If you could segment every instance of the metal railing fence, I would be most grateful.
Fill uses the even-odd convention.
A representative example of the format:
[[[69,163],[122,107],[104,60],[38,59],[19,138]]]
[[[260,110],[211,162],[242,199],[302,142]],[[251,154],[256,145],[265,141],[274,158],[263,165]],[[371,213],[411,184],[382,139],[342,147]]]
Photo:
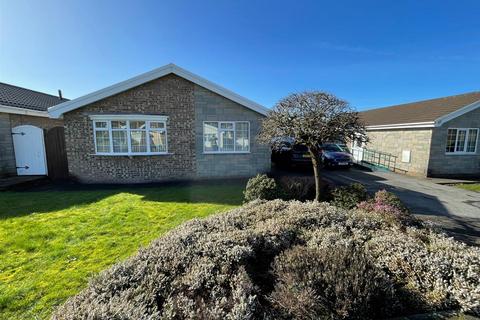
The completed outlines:
[[[391,171],[396,171],[396,166],[397,156],[387,153],[375,150],[364,148],[352,148],[352,155],[356,163],[361,164],[362,162],[373,165],[383,167]]]

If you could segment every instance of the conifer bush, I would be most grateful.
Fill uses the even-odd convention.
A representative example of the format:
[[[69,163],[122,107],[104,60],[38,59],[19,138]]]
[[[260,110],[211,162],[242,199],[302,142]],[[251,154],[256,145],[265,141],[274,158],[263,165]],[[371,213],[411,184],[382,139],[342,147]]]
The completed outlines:
[[[367,200],[368,196],[367,190],[362,184],[358,183],[354,183],[347,186],[341,186],[333,189],[332,194],[332,204],[339,207],[347,209],[351,209],[356,207],[358,203]]]
[[[281,190],[274,179],[269,177],[265,174],[258,174],[254,177],[249,179],[247,183],[246,188],[244,192],[244,196],[245,202],[249,202],[255,200],[272,200],[277,199],[282,197]]]

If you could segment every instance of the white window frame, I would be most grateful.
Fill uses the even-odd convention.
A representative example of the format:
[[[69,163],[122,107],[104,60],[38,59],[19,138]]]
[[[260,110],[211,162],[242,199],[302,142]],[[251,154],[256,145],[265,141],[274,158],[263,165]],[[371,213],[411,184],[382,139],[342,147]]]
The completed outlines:
[[[92,122],[93,134],[94,141],[95,155],[110,156],[139,156],[162,155],[168,154],[168,136],[167,123],[168,117],[164,116],[134,115],[91,115],[90,118]],[[125,130],[127,134],[128,152],[116,153],[113,152],[113,144],[112,131]],[[147,152],[132,152],[131,139],[131,130],[136,131],[145,131],[146,135]],[[150,152],[150,131],[165,132],[165,144],[166,150],[159,152]],[[97,152],[97,144],[96,133],[98,131],[109,131],[110,152]],[[127,125],[126,129],[112,129],[111,121],[126,121]],[[130,121],[145,121],[145,129],[130,129]],[[164,124],[164,128],[150,128],[150,122],[160,122]],[[96,128],[96,122],[107,122],[107,128]]]
[[[447,131],[447,138],[445,146],[445,154],[448,155],[471,155],[476,154],[477,150],[479,135],[480,128],[448,128]],[[449,151],[451,152],[446,151],[446,149],[448,141],[448,131],[450,130],[456,130],[455,140],[454,151]],[[470,135],[470,131],[476,131],[476,138],[474,147],[474,151],[472,151],[466,152],[469,140]],[[463,151],[457,151],[458,140],[459,136],[459,130],[465,131],[466,133],[464,147],[463,146]]]
[[[210,121],[206,120],[208,121],[203,121],[202,126],[202,137],[203,153],[206,154],[246,154],[250,153],[251,147],[250,121],[241,121],[243,120],[235,121],[218,121],[214,120]],[[204,131],[205,123],[218,123],[217,130],[217,137],[220,142],[220,131],[231,131],[230,129],[226,130],[220,128],[222,123],[226,123],[233,124],[233,129],[234,151],[209,151],[205,150],[205,142],[204,138],[205,134]],[[248,123],[248,150],[244,151],[236,151],[236,123]]]

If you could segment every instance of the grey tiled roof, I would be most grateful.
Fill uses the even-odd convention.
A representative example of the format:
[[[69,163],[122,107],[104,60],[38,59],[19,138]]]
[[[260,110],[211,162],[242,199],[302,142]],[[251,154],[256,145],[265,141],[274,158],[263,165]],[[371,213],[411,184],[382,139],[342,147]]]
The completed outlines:
[[[470,104],[480,101],[480,91],[452,96],[415,102],[387,107],[368,110],[360,113],[361,118],[367,126],[409,123],[434,121],[440,117],[444,116]]]
[[[31,90],[0,82],[0,105],[21,108],[40,111],[46,111],[50,107],[66,101],[69,99],[61,99],[57,96],[52,95],[39,92]]]

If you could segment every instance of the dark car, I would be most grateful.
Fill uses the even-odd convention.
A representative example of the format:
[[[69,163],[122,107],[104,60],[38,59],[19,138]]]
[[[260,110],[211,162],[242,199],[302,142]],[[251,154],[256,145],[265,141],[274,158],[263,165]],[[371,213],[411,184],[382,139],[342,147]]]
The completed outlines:
[[[345,151],[337,144],[331,143],[321,145],[321,156],[322,162],[325,167],[351,167],[353,164],[353,158],[351,154]]]
[[[306,146],[296,144],[292,141],[285,140],[287,141],[282,141],[280,145],[272,150],[272,162],[281,167],[289,167],[295,165],[311,165],[311,157]]]

